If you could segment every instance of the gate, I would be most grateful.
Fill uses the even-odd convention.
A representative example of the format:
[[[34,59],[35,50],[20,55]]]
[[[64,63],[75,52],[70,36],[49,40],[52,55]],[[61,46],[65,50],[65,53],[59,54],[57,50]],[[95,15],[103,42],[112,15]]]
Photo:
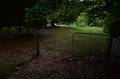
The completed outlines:
[[[101,57],[105,56],[105,55],[107,51],[108,42],[109,38],[108,40],[108,35],[102,34],[97,34],[87,33],[83,33],[75,32],[74,34],[73,32],[72,41],[72,51],[73,53],[77,53],[79,55],[90,55],[99,56],[103,56]]]
[[[16,48],[14,47],[13,46],[13,41],[15,43],[13,39],[12,40],[13,36],[17,36],[19,35],[15,32],[13,32],[9,38],[10,45],[10,49],[13,63],[15,66],[19,66],[25,64],[27,62],[28,62],[33,59],[37,57],[38,55],[39,57],[39,50],[38,39],[38,35],[36,27],[35,30],[35,37],[34,36],[33,34],[29,39],[33,38],[34,39],[35,38],[35,40],[36,45],[29,48],[27,49],[29,50],[24,50],[24,46],[18,45],[20,46]],[[28,42],[27,44],[29,44]],[[25,40],[24,41],[25,43]]]
[[[112,46],[111,50],[110,61],[117,62],[115,63],[120,63],[120,37],[118,36],[114,37],[116,36],[113,36]]]

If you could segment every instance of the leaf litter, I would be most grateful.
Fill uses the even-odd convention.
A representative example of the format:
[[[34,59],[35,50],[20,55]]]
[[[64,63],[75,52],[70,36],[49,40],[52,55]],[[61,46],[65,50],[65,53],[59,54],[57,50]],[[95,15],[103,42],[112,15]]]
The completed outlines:
[[[104,63],[105,59],[101,57],[89,56],[78,56],[67,54],[62,55],[60,52],[56,51],[47,51],[45,49],[39,50],[40,52],[40,56],[21,66],[15,68],[19,71],[13,73],[11,76],[6,77],[6,79],[59,79],[63,78],[74,79],[74,78],[79,79],[102,79],[100,78],[107,79],[120,79],[120,64],[118,63],[108,62],[110,63]],[[14,55],[13,55],[16,62],[21,61],[27,61],[31,59],[32,57],[32,53],[36,51],[28,52],[29,48],[24,49],[20,47],[21,48],[15,49],[14,50]],[[0,63],[2,67],[2,63],[6,61],[13,63],[12,60],[12,55],[10,50],[7,50],[0,52]],[[49,34],[47,31],[47,35]],[[45,31],[43,34],[46,33]],[[51,32],[50,34],[52,34]],[[9,60],[11,61],[8,61]]]

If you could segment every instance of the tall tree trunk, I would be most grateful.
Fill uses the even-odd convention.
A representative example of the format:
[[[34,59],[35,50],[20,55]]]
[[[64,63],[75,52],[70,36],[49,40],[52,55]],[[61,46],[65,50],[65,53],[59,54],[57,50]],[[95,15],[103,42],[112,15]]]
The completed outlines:
[[[51,23],[51,27],[55,27],[55,20],[52,20]]]
[[[46,17],[45,20],[45,27],[47,27]]]
[[[19,22],[18,29],[18,33],[21,33],[21,24],[22,26],[21,21],[22,17],[21,12],[21,2],[19,5],[18,18],[18,24]]]
[[[3,50],[3,44],[2,33],[2,27],[0,27],[0,41],[1,45],[0,43],[1,50]]]
[[[18,33],[21,33],[21,25],[19,25],[18,28]]]

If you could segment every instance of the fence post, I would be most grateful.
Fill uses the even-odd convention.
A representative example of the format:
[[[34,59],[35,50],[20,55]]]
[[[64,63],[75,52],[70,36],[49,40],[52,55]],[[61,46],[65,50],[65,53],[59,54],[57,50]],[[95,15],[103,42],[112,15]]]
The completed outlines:
[[[73,52],[73,46],[74,38],[74,34],[73,32],[72,41],[72,54]]]
[[[2,51],[3,49],[3,43],[2,32],[2,27],[0,27],[0,41],[1,45],[0,43],[1,49]]]
[[[109,62],[109,60],[111,52],[112,47],[113,37],[114,36],[110,35],[110,39],[108,49],[106,58],[106,62]]]
[[[39,56],[39,48],[38,39],[38,35],[37,28],[35,28],[35,35],[36,47],[36,55]]]
[[[12,56],[12,58],[14,66],[15,66],[15,62],[14,55],[12,47],[12,37],[15,32],[14,33],[13,32],[9,38],[10,46],[10,48]]]

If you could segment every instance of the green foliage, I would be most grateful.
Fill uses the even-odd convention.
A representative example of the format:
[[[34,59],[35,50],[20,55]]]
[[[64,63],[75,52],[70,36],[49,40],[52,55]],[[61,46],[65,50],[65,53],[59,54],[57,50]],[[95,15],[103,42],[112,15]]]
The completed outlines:
[[[48,24],[50,24],[50,20],[48,16],[46,19],[46,20]]]
[[[62,9],[59,9],[58,12],[56,12],[54,16],[56,16],[54,17],[63,23],[67,24],[72,23],[73,23],[80,14],[81,11],[82,13],[85,8],[84,6],[86,5],[81,2],[68,2],[67,4],[63,4],[62,7]]]
[[[120,14],[119,16],[120,12],[119,8],[120,6],[120,1],[118,0],[111,9],[110,12],[106,12],[107,16],[105,20],[104,27],[103,26],[104,31],[110,34],[111,35],[118,35],[119,37],[120,33]]]
[[[48,22],[48,17],[45,16],[51,13],[52,13],[52,9],[54,5],[53,6],[54,2],[52,5],[51,1],[49,4],[49,1],[38,1],[36,5],[32,8],[28,10],[27,8],[27,13],[25,17],[27,19],[23,20],[32,26],[30,27],[42,27],[47,24],[46,20],[46,18]]]
[[[42,25],[38,27],[41,27],[47,23],[43,21],[46,21],[46,20],[43,19],[47,19],[48,24],[49,23],[52,21],[54,20],[54,21],[58,23],[61,22],[67,24],[74,22],[79,15],[81,11],[82,13],[84,9],[88,7],[86,7],[87,5],[81,2],[75,1],[69,2],[68,0],[64,2],[61,0],[56,0],[58,1],[54,0],[45,0],[47,1],[40,0],[42,1],[38,1],[38,2],[34,7],[29,10],[27,8],[26,20],[24,21],[29,22],[33,22],[35,24],[34,22],[39,21],[38,23],[41,22],[39,25]],[[48,21],[49,18],[49,22]]]
[[[79,17],[78,15],[78,17],[74,23],[75,25],[79,27],[83,27],[87,25],[87,16],[86,18],[85,13],[81,13]]]
[[[119,4],[120,3],[119,0],[97,0],[89,2],[89,0],[87,1],[79,2],[81,1],[74,0],[68,1],[70,0],[38,0],[17,0],[19,1],[13,0],[8,0],[6,1],[2,0],[0,3],[0,10],[1,8],[0,17],[0,27],[9,26],[17,26],[20,24],[27,24],[28,27],[42,27],[47,25],[47,23],[49,23],[53,21],[53,20],[58,23],[63,23],[67,24],[72,23],[76,20],[77,17],[77,21],[74,23],[77,25],[83,26],[87,25],[92,26],[102,26],[103,21],[105,20],[104,30],[105,28],[106,30],[106,32],[111,34],[115,32],[113,31],[117,32],[114,34],[118,34],[120,32],[116,29],[119,29],[119,23],[116,22],[119,22],[119,12],[120,14],[119,7],[120,7]],[[80,16],[80,13],[85,13],[85,16]],[[112,25],[117,25],[113,27]],[[110,30],[114,28],[114,30]],[[23,21],[24,19],[24,23]],[[8,6],[5,6],[6,5]],[[107,22],[108,21],[110,22]]]
[[[96,25],[98,26],[102,26],[102,25],[104,21],[104,28],[103,26],[104,31],[110,34],[115,35],[120,35],[120,30],[119,32],[120,28],[120,24],[119,26],[120,19],[119,21],[120,15],[119,16],[120,11],[119,9],[120,5],[120,1],[118,0],[99,0],[95,1],[92,5],[88,5],[90,6],[85,10],[87,18],[88,17],[89,17],[88,21],[87,25],[88,23],[88,25],[92,23],[92,26]]]
[[[103,28],[105,32],[110,34],[111,35],[118,35],[119,37],[120,33],[120,19],[116,17],[113,17],[109,18],[108,20],[108,17],[105,21],[105,23]]]

